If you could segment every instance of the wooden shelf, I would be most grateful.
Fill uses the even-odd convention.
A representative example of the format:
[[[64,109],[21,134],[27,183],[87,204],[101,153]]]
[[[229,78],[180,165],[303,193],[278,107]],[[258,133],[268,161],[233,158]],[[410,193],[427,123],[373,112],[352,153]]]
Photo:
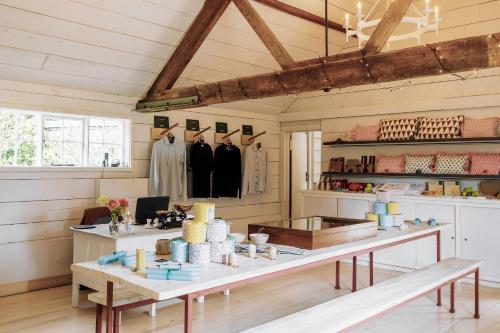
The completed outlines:
[[[423,179],[427,178],[446,179],[463,179],[486,180],[500,180],[500,175],[475,175],[463,174],[459,175],[441,174],[405,174],[383,173],[371,173],[369,174],[361,173],[360,174],[352,173],[323,172],[323,175],[327,175],[348,178],[377,178],[381,177],[386,178],[418,178]]]
[[[475,144],[479,143],[488,144],[500,144],[500,137],[491,137],[489,138],[468,138],[452,139],[448,139],[434,140],[436,139],[417,140],[407,141],[409,140],[389,141],[332,141],[324,142],[323,145],[328,147],[359,146],[374,146],[397,145],[420,145],[443,144],[460,144],[458,143]]]

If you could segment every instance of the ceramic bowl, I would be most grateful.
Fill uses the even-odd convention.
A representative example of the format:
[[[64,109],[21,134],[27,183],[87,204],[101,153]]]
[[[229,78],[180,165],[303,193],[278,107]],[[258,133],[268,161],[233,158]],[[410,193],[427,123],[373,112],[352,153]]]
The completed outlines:
[[[257,245],[262,245],[266,243],[269,237],[269,234],[259,233],[254,233],[249,235],[252,242],[253,243]]]
[[[244,242],[246,238],[246,234],[240,233],[230,233],[229,235],[233,237],[234,238],[236,243],[240,243]]]

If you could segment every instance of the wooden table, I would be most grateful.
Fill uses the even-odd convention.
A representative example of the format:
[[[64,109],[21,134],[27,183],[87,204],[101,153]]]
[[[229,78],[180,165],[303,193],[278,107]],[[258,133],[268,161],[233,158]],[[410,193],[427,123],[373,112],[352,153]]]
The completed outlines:
[[[156,301],[178,298],[185,300],[184,333],[192,332],[192,303],[195,298],[254,283],[291,273],[309,269],[380,250],[423,238],[436,236],[437,246],[436,260],[440,262],[440,238],[441,230],[448,228],[448,223],[433,227],[425,225],[419,226],[411,226],[404,231],[394,228],[381,232],[375,237],[345,244],[308,251],[303,255],[280,255],[277,260],[270,260],[264,257],[253,259],[243,255],[239,255],[239,267],[235,268],[218,264],[209,264],[209,270],[201,274],[201,279],[197,281],[171,281],[146,279],[143,275],[134,272],[117,264],[100,266],[95,262],[72,264],[72,271],[92,276],[107,282],[107,296],[108,304],[112,304],[113,294],[113,284],[117,283],[122,286]],[[106,326],[106,332],[111,333],[113,329],[112,310],[108,305],[106,312],[107,321]],[[441,305],[441,293],[438,289],[438,305]],[[120,328],[116,327],[115,333]]]

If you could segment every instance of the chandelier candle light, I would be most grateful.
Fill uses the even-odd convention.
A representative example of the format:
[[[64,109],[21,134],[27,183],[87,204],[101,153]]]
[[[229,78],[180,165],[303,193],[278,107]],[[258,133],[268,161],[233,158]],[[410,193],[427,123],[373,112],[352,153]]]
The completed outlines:
[[[439,10],[436,5],[433,10],[430,7],[430,0],[425,0],[425,13],[423,13],[412,4],[410,8],[417,16],[404,16],[401,22],[406,23],[415,24],[415,31],[398,35],[393,35],[389,37],[388,42],[397,41],[415,38],[420,45],[422,34],[428,31],[435,31],[437,36],[440,21]],[[371,28],[376,26],[380,23],[381,19],[376,19],[370,20],[370,18],[378,4],[381,0],[377,0],[370,11],[365,17],[362,12],[362,6],[361,2],[357,2],[357,26],[355,30],[353,28],[349,23],[350,18],[348,12],[345,16],[345,23],[344,27],[346,31],[346,41],[348,41],[350,36],[357,36],[360,49],[365,42],[369,40],[371,35],[364,33],[365,29]],[[433,18],[431,20],[431,14],[433,14]],[[388,0],[388,6],[391,1]]]

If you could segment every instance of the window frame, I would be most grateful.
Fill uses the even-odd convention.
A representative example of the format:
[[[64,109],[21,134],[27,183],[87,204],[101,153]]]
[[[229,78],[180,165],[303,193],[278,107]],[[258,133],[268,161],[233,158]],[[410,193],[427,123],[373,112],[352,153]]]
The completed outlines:
[[[126,117],[99,116],[91,115],[83,115],[68,113],[50,112],[27,109],[19,109],[0,106],[0,110],[11,111],[16,113],[16,148],[20,140],[17,136],[17,113],[23,113],[34,114],[37,119],[37,123],[36,136],[34,141],[36,145],[36,151],[33,166],[4,165],[0,165],[0,172],[23,171],[28,172],[32,171],[36,172],[43,171],[109,171],[124,171],[128,172],[133,171],[132,164],[132,147],[131,143],[132,127],[132,117]],[[43,146],[45,141],[43,129],[44,129],[44,120],[48,117],[77,120],[82,121],[82,152],[81,165],[67,166],[54,166],[43,163]],[[90,140],[89,135],[89,124],[91,119],[114,120],[120,121],[123,129],[121,135],[122,157],[120,166],[116,167],[88,166],[89,155],[88,157]],[[50,142],[71,142],[69,141],[64,141],[64,135],[62,141],[54,140],[46,140]],[[17,155],[17,148],[15,154]]]

